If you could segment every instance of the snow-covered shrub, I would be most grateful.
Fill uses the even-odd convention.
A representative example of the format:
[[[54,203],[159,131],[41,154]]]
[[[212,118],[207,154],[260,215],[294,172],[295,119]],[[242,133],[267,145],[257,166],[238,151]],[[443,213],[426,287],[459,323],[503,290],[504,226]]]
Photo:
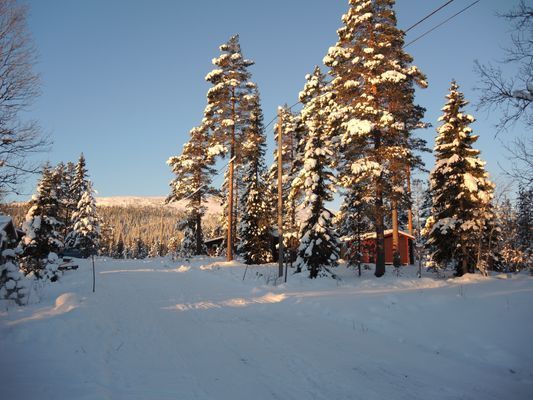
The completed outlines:
[[[190,258],[194,255],[196,251],[195,234],[193,226],[190,224],[185,224],[183,231],[183,239],[181,240],[179,253],[180,257],[185,258]]]
[[[45,266],[41,274],[41,279],[48,280],[52,282],[56,281],[61,277],[62,273],[59,269],[59,265],[60,261],[56,253],[50,252],[46,260],[43,260]]]
[[[19,269],[16,259],[16,255],[15,251],[11,249],[7,249],[2,252],[2,258],[4,262],[0,264],[0,299],[11,300],[20,305],[23,305],[27,304],[31,285],[30,280],[24,276]]]

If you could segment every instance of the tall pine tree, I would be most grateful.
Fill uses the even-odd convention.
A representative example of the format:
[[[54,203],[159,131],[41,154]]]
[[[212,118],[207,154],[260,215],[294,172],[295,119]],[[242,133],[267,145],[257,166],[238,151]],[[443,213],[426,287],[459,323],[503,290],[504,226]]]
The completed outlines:
[[[330,68],[332,90],[336,95],[337,106],[333,118],[340,118],[343,123],[339,151],[342,159],[339,164],[340,184],[347,189],[361,185],[373,188],[373,222],[377,240],[376,277],[385,274],[384,243],[384,223],[387,199],[393,205],[393,209],[398,207],[398,193],[402,193],[407,167],[416,165],[421,160],[414,156],[411,147],[422,144],[411,140],[410,129],[419,125],[424,110],[414,104],[414,85],[427,86],[424,75],[412,64],[412,58],[403,50],[404,34],[396,26],[396,18],[393,8],[394,0],[349,0],[350,8],[342,18],[344,25],[337,31],[339,39],[335,46],[330,48],[323,62]]]
[[[238,194],[242,176],[239,172],[243,161],[242,154],[240,150],[245,139],[245,133],[250,126],[251,110],[257,101],[256,84],[250,81],[251,75],[247,69],[255,63],[243,57],[239,41],[239,36],[235,35],[226,43],[220,46],[221,55],[212,61],[216,68],[205,77],[213,86],[207,93],[207,104],[204,114],[204,123],[211,131],[211,148],[213,155],[229,156],[230,160],[223,187],[224,191],[224,209],[227,214],[232,213],[232,227],[226,227],[232,234],[231,243],[228,243],[228,259],[232,259],[237,224],[235,220],[239,209]]]

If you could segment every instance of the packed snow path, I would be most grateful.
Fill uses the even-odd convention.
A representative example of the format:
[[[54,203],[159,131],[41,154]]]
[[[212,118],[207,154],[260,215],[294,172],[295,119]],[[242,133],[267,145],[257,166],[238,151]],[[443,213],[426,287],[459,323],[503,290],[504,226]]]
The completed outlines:
[[[389,272],[384,279],[374,279],[369,271],[364,278],[355,278],[353,271],[345,270],[341,286],[331,280],[310,280],[291,277],[288,284],[275,287],[269,277],[275,275],[275,268],[252,267],[242,282],[243,266],[202,260],[182,264],[160,259],[149,261],[98,261],[97,290],[92,294],[89,263],[82,261],[80,270],[67,273],[61,282],[44,287],[40,303],[21,308],[13,307],[0,313],[0,386],[3,399],[255,399],[410,399],[528,399],[533,391],[532,309],[533,279],[524,275],[509,280],[473,278],[459,280],[411,279],[409,269],[399,279]]]

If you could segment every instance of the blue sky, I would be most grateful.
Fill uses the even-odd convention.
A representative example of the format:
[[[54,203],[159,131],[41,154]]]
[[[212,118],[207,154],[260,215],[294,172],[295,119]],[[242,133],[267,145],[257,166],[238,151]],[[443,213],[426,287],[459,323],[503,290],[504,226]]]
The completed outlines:
[[[348,0],[272,0],[268,1],[230,0],[179,1],[167,0],[26,0],[29,7],[29,28],[40,54],[36,70],[42,76],[42,94],[29,112],[29,116],[38,120],[44,130],[55,141],[52,150],[39,158],[54,163],[76,159],[83,150],[94,185],[101,196],[134,195],[166,195],[172,176],[165,162],[170,156],[179,154],[191,128],[201,121],[208,85],[203,79],[212,68],[211,59],[219,55],[218,46],[235,33],[240,33],[243,54],[257,63],[250,70],[261,91],[266,123],[274,116],[278,105],[295,102],[304,82],[304,75],[320,64],[328,48],[336,42],[341,15],[347,10]],[[436,122],[452,77],[457,80],[469,100],[475,102],[479,95],[472,90],[478,80],[472,66],[475,59],[485,62],[503,58],[503,49],[509,42],[509,25],[494,13],[510,9],[518,1],[483,0],[472,8],[408,48],[415,62],[428,76],[429,88],[418,92],[417,102],[427,108],[425,121],[433,123],[434,127],[418,133],[433,146]],[[524,133],[519,124],[513,132],[500,134],[499,139],[494,139],[497,113],[476,112],[473,104],[468,110],[479,119],[472,127],[479,136],[478,146],[494,179],[502,172],[497,164],[507,164],[500,141]],[[400,28],[406,28],[445,2],[441,0],[398,0],[396,8]],[[407,34],[407,41],[412,40],[474,0],[456,0],[441,12]],[[34,190],[35,180],[30,178],[23,189],[29,194]],[[269,128],[269,161],[272,150],[272,130]],[[429,155],[425,159],[430,169],[434,159]]]

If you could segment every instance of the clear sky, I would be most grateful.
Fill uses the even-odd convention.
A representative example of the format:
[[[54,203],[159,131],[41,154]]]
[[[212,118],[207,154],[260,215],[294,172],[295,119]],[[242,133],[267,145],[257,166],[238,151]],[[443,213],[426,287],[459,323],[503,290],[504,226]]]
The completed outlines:
[[[261,91],[266,123],[274,116],[278,105],[295,103],[306,74],[316,65],[321,65],[328,48],[336,42],[341,15],[348,9],[348,0],[271,0],[267,1],[229,0],[180,1],[175,0],[20,0],[29,5],[29,27],[39,52],[39,62],[35,68],[42,78],[42,94],[29,113],[55,141],[50,152],[40,157],[53,163],[78,159],[80,152],[84,152],[91,177],[100,196],[135,195],[167,195],[172,176],[165,162],[170,156],[179,154],[191,128],[201,121],[208,84],[203,79],[212,68],[211,59],[219,54],[218,46],[235,33],[240,34],[243,54],[257,63],[250,70]],[[418,133],[433,146],[438,116],[452,78],[456,79],[469,100],[475,102],[478,95],[473,89],[478,79],[472,68],[474,60],[486,61],[502,59],[504,47],[509,44],[510,25],[494,14],[506,11],[515,5],[517,0],[482,0],[477,5],[409,47],[417,66],[427,74],[430,88],[418,91],[417,102],[427,108],[426,121],[436,126]],[[472,127],[480,137],[478,145],[494,179],[501,173],[498,163],[506,165],[505,154],[499,141],[523,133],[519,124],[513,132],[494,137],[497,114],[476,113],[473,104],[468,110],[479,119]],[[406,28],[441,5],[446,0],[398,0],[396,8],[400,28]],[[406,35],[408,42],[469,4],[474,0],[455,0],[451,5]],[[34,190],[35,179],[29,179],[24,189],[28,194]],[[271,128],[268,162],[273,150]],[[428,167],[432,168],[433,158],[426,156]]]

